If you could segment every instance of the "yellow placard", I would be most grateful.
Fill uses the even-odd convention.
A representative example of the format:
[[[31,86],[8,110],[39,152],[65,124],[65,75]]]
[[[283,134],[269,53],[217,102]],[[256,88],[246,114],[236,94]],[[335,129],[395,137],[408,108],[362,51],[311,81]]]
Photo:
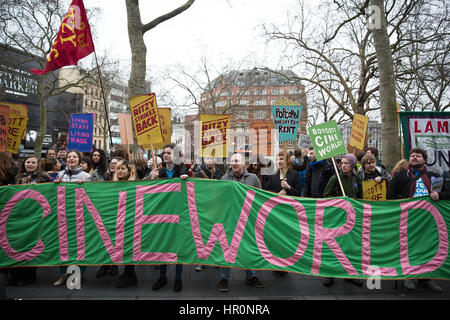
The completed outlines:
[[[366,181],[362,181],[363,193],[363,199],[366,200],[370,200],[385,201],[386,199],[386,182],[387,181],[383,180],[379,183],[378,183],[374,180],[370,180]]]
[[[230,115],[212,114],[200,114],[200,126],[201,130],[200,145],[200,157],[208,157],[212,155],[214,149],[215,157],[226,157],[228,144],[230,123]]]
[[[369,121],[369,118],[366,116],[358,114],[355,114],[353,120],[353,121],[350,138],[349,145],[354,147],[359,150],[363,150],[364,148],[365,141],[367,129]]]
[[[17,153],[22,139],[26,131],[27,124],[28,120],[28,117],[21,116],[16,114],[10,113],[9,118],[8,136],[7,141],[7,151],[8,151],[14,154]]]
[[[159,114],[158,111],[155,94],[153,93],[130,98],[130,103],[135,131],[138,144],[142,146],[149,146],[163,143],[163,139],[161,131]]]
[[[166,145],[171,143],[172,128],[171,117],[171,109],[169,108],[158,108],[158,112],[160,119],[160,124],[163,141],[162,143],[153,144],[153,149],[161,149]],[[151,146],[147,146],[143,145],[142,147],[145,149],[151,149]]]
[[[9,124],[9,120],[10,108],[7,106],[0,105],[0,152],[5,152],[7,149],[7,143]]]

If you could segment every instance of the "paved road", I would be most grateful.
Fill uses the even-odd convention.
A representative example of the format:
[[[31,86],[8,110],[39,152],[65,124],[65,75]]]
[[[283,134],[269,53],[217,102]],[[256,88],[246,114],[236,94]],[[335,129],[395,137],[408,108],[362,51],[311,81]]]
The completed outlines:
[[[38,282],[27,286],[7,287],[6,292],[7,298],[20,298],[24,300],[143,300],[252,300],[395,300],[450,300],[450,281],[436,280],[435,282],[445,290],[441,293],[435,293],[419,286],[414,292],[402,287],[400,280],[397,290],[393,280],[381,281],[381,290],[368,290],[365,285],[361,288],[341,279],[337,279],[332,287],[328,288],[324,287],[321,278],[290,273],[284,278],[278,278],[270,271],[257,271],[257,275],[265,282],[265,288],[256,288],[248,286],[245,282],[245,274],[242,270],[236,269],[231,270],[230,289],[227,293],[218,292],[216,285],[219,279],[219,270],[214,267],[208,267],[200,272],[196,272],[193,266],[184,266],[183,279],[183,290],[177,294],[173,290],[174,266],[168,266],[168,284],[158,291],[152,291],[151,287],[159,276],[159,271],[153,266],[136,266],[136,272],[138,279],[138,285],[130,288],[119,289],[114,286],[113,278],[109,276],[100,279],[96,279],[96,273],[99,267],[88,267],[85,280],[82,284],[80,290],[70,290],[65,286],[55,288],[50,285],[59,277],[59,271],[57,267],[38,268]]]

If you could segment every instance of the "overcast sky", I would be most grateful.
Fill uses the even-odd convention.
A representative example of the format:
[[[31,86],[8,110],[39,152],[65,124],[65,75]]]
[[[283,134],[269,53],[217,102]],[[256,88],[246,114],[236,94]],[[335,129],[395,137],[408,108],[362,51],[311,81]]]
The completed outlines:
[[[296,5],[297,0],[197,0],[189,9],[176,17],[163,23],[146,33],[145,40],[148,49],[147,62],[151,70],[158,72],[170,66],[179,64],[186,65],[198,63],[203,53],[214,63],[220,64],[221,60],[232,59],[238,61],[250,56],[255,56],[258,61],[262,61],[271,67],[275,67],[280,53],[273,49],[266,50],[265,39],[262,35],[261,23],[272,23],[282,24],[286,22],[287,11]],[[100,51],[107,48],[111,49],[115,56],[130,62],[131,57],[128,39],[125,0],[85,0],[85,7],[98,6],[102,8],[102,16],[96,23],[97,36],[96,49]],[[185,3],[185,0],[141,0],[140,5],[143,24],[147,23],[155,18],[172,10]]]

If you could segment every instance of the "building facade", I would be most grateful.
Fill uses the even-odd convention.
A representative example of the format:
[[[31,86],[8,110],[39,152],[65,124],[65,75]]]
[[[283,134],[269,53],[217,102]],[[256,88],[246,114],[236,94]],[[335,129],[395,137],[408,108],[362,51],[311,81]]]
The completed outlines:
[[[19,155],[23,157],[34,153],[35,141],[40,128],[41,119],[40,108],[39,83],[40,78],[29,71],[30,67],[40,69],[39,61],[44,60],[41,58],[11,47],[0,44],[0,102],[26,105],[28,110],[28,118],[26,134],[19,148]],[[50,96],[46,99],[47,115],[47,127],[42,148],[44,153],[57,142],[60,134],[68,132],[70,115],[72,113],[81,112],[82,106],[82,95],[75,93],[65,92],[61,94]],[[48,85],[52,85],[52,82],[57,80],[60,70],[55,70],[47,78]]]
[[[265,120],[273,120],[272,113],[272,106],[277,104],[278,100],[285,99],[297,103],[303,106],[301,119],[297,134],[306,134],[306,130],[308,111],[305,91],[305,87],[298,80],[298,76],[289,70],[277,70],[273,71],[264,69],[254,69],[250,70],[234,71],[222,75],[211,82],[209,90],[205,90],[201,95],[199,113],[205,113],[228,114],[231,116],[231,123],[230,128],[234,130],[237,134],[232,144],[237,148],[250,144],[250,130],[254,121]],[[288,150],[292,150],[298,145],[295,141],[289,144]]]

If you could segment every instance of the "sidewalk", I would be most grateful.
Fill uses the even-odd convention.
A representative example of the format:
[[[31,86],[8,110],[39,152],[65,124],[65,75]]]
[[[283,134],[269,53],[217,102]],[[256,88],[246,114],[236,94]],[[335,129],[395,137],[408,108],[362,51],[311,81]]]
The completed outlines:
[[[168,266],[168,284],[158,291],[152,291],[152,286],[159,276],[159,270],[152,266],[136,266],[136,272],[138,279],[138,285],[133,287],[119,289],[114,286],[113,278],[109,276],[100,279],[96,279],[97,266],[88,267],[80,290],[70,290],[65,286],[55,288],[50,285],[59,277],[59,269],[55,267],[38,268],[38,278],[36,283],[26,286],[6,287],[6,298],[19,298],[25,300],[178,300],[321,300],[450,300],[450,281],[434,280],[445,291],[441,293],[434,293],[425,288],[418,286],[416,290],[410,291],[402,286],[402,281],[398,280],[398,288],[396,289],[394,280],[381,281],[381,290],[367,290],[365,279],[363,287],[357,287],[341,279],[336,279],[333,286],[328,288],[324,287],[322,283],[322,278],[290,273],[284,278],[278,278],[270,271],[256,271],[257,275],[265,284],[265,288],[259,288],[251,287],[245,283],[245,273],[240,269],[232,269],[229,284],[229,291],[225,293],[218,292],[219,270],[215,267],[206,267],[202,272],[195,272],[195,266],[185,265],[183,273],[183,290],[177,294],[173,290],[173,282],[175,273],[174,266]],[[120,272],[124,267],[119,267]]]

